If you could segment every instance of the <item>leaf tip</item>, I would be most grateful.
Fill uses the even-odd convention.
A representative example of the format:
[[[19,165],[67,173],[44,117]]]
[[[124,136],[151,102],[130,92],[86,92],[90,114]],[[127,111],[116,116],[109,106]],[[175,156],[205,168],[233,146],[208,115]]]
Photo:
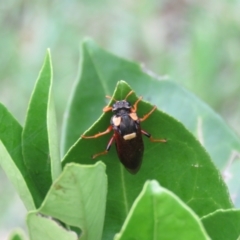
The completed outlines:
[[[97,46],[97,45],[93,39],[89,37],[85,37],[82,42],[82,48],[92,48]]]
[[[104,171],[105,173],[106,169],[106,165],[101,161],[99,161],[92,166],[95,166],[97,168],[98,168]]]

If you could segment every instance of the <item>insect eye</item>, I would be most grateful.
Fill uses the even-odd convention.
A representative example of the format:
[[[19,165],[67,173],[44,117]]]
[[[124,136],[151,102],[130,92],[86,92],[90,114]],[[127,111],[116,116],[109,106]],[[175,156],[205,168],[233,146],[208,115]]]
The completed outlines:
[[[132,105],[128,102],[127,101],[126,106],[130,108],[131,106]]]

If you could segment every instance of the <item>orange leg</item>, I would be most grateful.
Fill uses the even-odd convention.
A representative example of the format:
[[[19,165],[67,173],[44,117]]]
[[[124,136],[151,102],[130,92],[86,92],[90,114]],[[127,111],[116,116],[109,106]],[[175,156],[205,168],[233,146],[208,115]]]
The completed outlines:
[[[111,106],[107,106],[103,108],[103,112],[107,112],[113,109],[112,108]]]
[[[143,134],[148,137],[151,142],[167,142],[167,140],[165,139],[156,139],[152,138],[151,134],[150,134],[147,132],[143,130],[141,130],[142,134]]]
[[[113,109],[112,108],[111,106],[107,106],[103,108],[103,112],[107,112]],[[109,99],[112,99],[112,97],[107,95],[105,97]],[[113,98],[114,101],[117,102],[117,100]]]
[[[86,139],[97,138],[104,135],[108,133],[112,130],[112,126],[109,126],[106,131],[102,132],[99,133],[92,136],[86,136],[82,135],[81,137]]]
[[[152,110],[141,118],[139,119],[140,121],[141,122],[145,120],[155,111],[156,107],[155,105]]]
[[[108,153],[111,147],[112,143],[114,139],[114,135],[113,135],[110,140],[107,146],[105,151],[95,154],[92,156],[92,159],[94,159],[99,156],[102,155],[104,155]]]
[[[142,97],[137,98],[139,99],[134,103],[132,110],[132,112],[136,112],[137,111],[137,107],[138,103],[142,100]]]

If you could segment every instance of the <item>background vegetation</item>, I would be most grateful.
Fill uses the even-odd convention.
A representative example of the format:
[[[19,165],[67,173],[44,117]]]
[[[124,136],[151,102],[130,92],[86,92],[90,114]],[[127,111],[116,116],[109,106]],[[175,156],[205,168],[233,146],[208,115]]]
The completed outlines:
[[[0,4],[0,23],[1,27],[0,50],[0,101],[5,104],[17,119],[23,124],[27,104],[47,48],[51,48],[54,73],[54,80],[55,102],[57,109],[58,121],[60,126],[68,97],[73,83],[76,78],[79,65],[79,42],[86,36],[90,36],[106,49],[124,57],[142,62],[144,67],[151,70],[162,78],[168,78],[183,85],[192,91],[206,102],[222,116],[234,130],[240,134],[239,122],[240,118],[239,102],[240,98],[240,46],[239,42],[240,32],[240,2],[232,0],[210,1],[150,1],[122,1],[118,3],[109,0],[97,1],[50,1],[23,1],[6,1]],[[25,209],[5,175],[0,168],[0,213],[0,238],[3,239],[14,226],[24,226]]]

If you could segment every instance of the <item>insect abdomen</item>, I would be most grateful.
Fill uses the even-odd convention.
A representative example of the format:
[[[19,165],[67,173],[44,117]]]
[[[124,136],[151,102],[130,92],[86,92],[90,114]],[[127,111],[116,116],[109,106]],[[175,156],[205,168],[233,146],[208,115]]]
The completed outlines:
[[[143,142],[140,128],[139,127],[137,131],[135,137],[125,141],[124,137],[119,134],[119,132],[115,131],[115,142],[118,155],[119,159],[129,172],[133,174],[137,173],[140,168],[142,161],[144,149],[144,145]]]

